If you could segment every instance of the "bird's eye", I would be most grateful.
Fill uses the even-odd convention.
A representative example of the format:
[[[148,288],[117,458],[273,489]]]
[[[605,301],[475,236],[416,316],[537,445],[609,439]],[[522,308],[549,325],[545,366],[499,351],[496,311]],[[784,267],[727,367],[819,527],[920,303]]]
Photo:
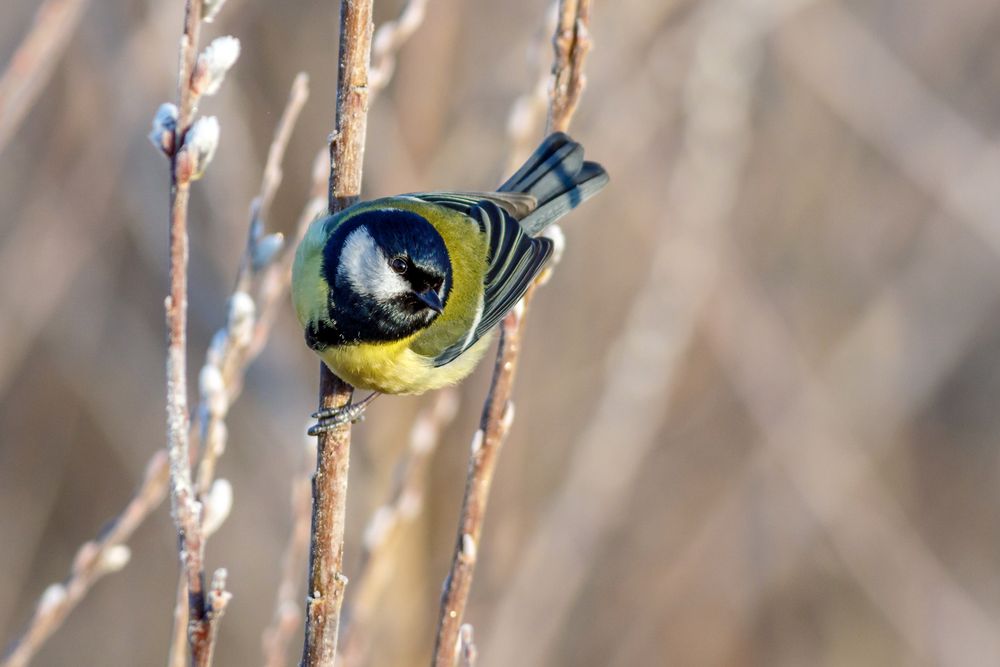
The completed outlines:
[[[403,256],[398,256],[392,258],[389,262],[390,267],[396,274],[403,274],[409,269],[409,262]]]

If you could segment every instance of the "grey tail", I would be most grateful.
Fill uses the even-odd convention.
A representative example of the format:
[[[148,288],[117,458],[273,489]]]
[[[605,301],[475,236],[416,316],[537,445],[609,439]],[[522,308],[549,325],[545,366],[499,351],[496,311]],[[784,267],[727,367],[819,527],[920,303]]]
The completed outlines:
[[[520,221],[521,226],[529,235],[533,236],[602,189],[608,182],[608,175],[600,164],[585,161],[583,147],[564,133],[557,132],[548,136],[521,168],[499,188],[499,192],[518,192],[533,196],[537,202],[537,207]]]

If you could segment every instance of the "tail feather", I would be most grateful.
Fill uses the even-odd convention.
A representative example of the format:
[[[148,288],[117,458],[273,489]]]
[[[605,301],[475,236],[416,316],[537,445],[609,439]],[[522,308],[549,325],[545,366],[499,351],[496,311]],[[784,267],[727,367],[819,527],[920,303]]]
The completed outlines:
[[[520,220],[523,229],[530,235],[534,236],[560,217],[596,193],[608,183],[608,177],[604,169],[597,163],[584,161],[584,148],[564,133],[558,132],[550,135],[518,171],[498,189],[502,192],[517,192],[533,196],[537,202],[535,210]]]

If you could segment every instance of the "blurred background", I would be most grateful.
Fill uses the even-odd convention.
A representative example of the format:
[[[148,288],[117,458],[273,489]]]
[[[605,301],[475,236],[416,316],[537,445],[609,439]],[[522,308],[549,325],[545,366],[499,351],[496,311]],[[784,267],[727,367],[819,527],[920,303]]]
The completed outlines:
[[[481,665],[1000,665],[1000,462],[996,445],[1000,379],[1000,6],[987,0],[634,0],[594,3],[587,91],[571,131],[613,175],[610,188],[566,221],[566,257],[532,305],[515,393],[516,421],[499,459],[467,620],[475,626]],[[164,323],[168,187],[166,162],[144,137],[159,103],[174,100],[181,0],[81,1],[66,30],[66,47],[24,120],[0,150],[0,630],[4,643],[20,632],[45,586],[66,576],[76,549],[125,506],[153,452],[164,445]],[[337,4],[328,0],[230,0],[202,39],[230,33],[242,41],[242,55],[219,94],[200,105],[223,125],[216,160],[192,194],[190,368],[195,376],[213,332],[222,325],[270,138],[296,71],[310,73],[312,94],[292,139],[268,229],[290,232],[308,195],[312,160],[332,127]],[[513,100],[530,91],[551,58],[545,25],[548,2],[431,0],[424,25],[402,49],[395,77],[370,110],[365,196],[438,188],[482,189],[501,182],[512,149],[506,130]],[[260,636],[273,612],[281,555],[291,529],[289,491],[306,455],[304,430],[315,403],[318,370],[288,307],[281,306],[274,331],[228,418],[229,444],[217,471],[235,488],[232,515],[208,544],[208,565],[228,567],[232,601],[221,626],[216,665],[260,664]],[[370,665],[426,665],[455,533],[468,453],[492,364],[461,386],[459,415],[445,430],[431,464],[425,509],[396,538],[371,633]],[[166,659],[176,582],[176,538],[165,503],[135,532],[130,565],[100,581],[37,656],[35,665],[159,665]],[[387,497],[416,412],[435,398],[381,398],[353,433],[346,574],[356,581],[364,524]],[[37,1],[7,0],[0,11],[0,62],[7,63],[32,24]],[[376,24],[398,15],[400,0],[377,1]],[[298,632],[287,662],[298,660]]]

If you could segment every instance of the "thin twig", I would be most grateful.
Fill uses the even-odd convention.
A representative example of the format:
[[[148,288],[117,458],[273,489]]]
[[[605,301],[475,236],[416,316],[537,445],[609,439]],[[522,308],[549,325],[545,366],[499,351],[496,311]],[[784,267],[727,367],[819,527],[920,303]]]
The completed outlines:
[[[302,568],[306,564],[310,534],[310,481],[315,444],[310,438],[308,450],[302,473],[293,480],[291,497],[292,517],[292,529],[282,560],[282,573],[271,623],[263,633],[262,640],[265,667],[282,667],[288,664],[288,650],[302,617],[299,602],[299,592]]]
[[[301,476],[292,482],[292,528],[282,561],[282,574],[271,624],[265,630],[262,636],[264,663],[267,667],[277,667],[285,664],[289,645],[301,619],[297,593],[302,568],[307,561],[306,556],[310,540],[310,524],[311,512],[310,481],[313,470],[312,462],[315,458],[315,444],[310,440],[308,461]],[[276,310],[274,304],[279,303],[290,283],[290,273],[294,252],[286,252],[282,260],[269,269],[261,283],[258,299],[263,305],[255,337],[248,354],[255,356],[263,346]],[[298,221],[295,242],[289,247],[294,249],[312,221],[327,209],[328,159],[324,149],[318,154],[314,164],[310,195]]]
[[[696,55],[686,72],[683,98],[691,100],[681,128],[685,148],[663,190],[662,211],[670,217],[670,226],[659,225],[647,276],[634,288],[631,305],[622,318],[617,336],[607,347],[606,374],[593,411],[580,430],[572,457],[564,461],[565,477],[548,506],[539,513],[536,531],[521,552],[517,572],[505,584],[505,596],[491,617],[490,635],[482,650],[494,664],[545,665],[553,662],[552,650],[567,627],[574,605],[592,573],[593,564],[576,556],[597,549],[621,517],[644,461],[659,442],[666,407],[675,400],[682,364],[687,357],[718,283],[718,242],[734,207],[752,128],[749,123],[758,53],[764,44],[756,11],[735,11],[732,3],[704,3],[692,24],[699,26],[692,50]],[[532,642],[513,647],[501,638],[531,633]],[[717,115],[721,107],[730,113],[724,120]],[[677,599],[683,596],[661,596],[657,599]],[[658,341],[652,348],[641,341]],[[768,3],[769,11],[781,3]],[[584,512],[586,521],[576,520]]]
[[[559,0],[555,0],[548,11],[538,39],[539,44],[532,46],[528,56],[529,63],[538,69],[536,81],[530,90],[515,99],[508,115],[507,125],[508,145],[508,158],[507,167],[504,173],[512,173],[517,170],[527,157],[537,141],[537,136],[546,118],[552,86],[552,66],[543,54],[551,43],[551,36],[556,30],[559,13]]]
[[[200,400],[195,412],[189,447],[192,456],[201,450],[196,486],[197,498],[203,505],[202,528],[205,540],[218,528],[230,510],[231,492],[225,480],[214,480],[215,467],[226,446],[227,430],[225,421],[230,407],[241,392],[246,368],[263,346],[253,348],[255,340],[267,338],[274,316],[264,317],[263,308],[274,310],[277,301],[271,298],[259,306],[264,284],[273,281],[272,274],[279,274],[283,268],[276,260],[283,244],[281,234],[263,235],[264,220],[282,179],[282,161],[295,124],[308,97],[308,77],[300,72],[293,82],[287,103],[275,131],[268,153],[258,194],[251,203],[247,244],[237,275],[234,292],[230,295],[226,321],[213,338],[199,376]],[[186,599],[187,577],[182,575],[178,583],[178,603],[175,608],[170,665],[183,666],[188,622]]]
[[[343,643],[342,664],[348,667],[365,664],[371,645],[370,639],[371,625],[375,615],[377,602],[389,583],[394,558],[400,558],[400,551],[390,548],[402,528],[416,519],[422,509],[427,485],[429,481],[428,468],[443,431],[454,420],[458,410],[458,393],[451,388],[438,391],[433,404],[418,414],[411,430],[408,447],[397,482],[388,501],[375,511],[365,528],[361,561],[350,613],[350,623],[346,626]]]
[[[347,580],[343,573],[344,530],[350,444],[350,424],[319,435],[316,471],[313,480],[313,502],[306,621],[302,665],[332,667],[335,660],[341,608]],[[330,173],[328,208],[332,215],[357,202],[360,193],[368,104],[368,78],[372,36],[372,0],[341,0],[337,97],[334,132],[330,144]],[[350,401],[354,389],[338,378],[321,362],[319,401],[320,409],[341,407]]]
[[[489,392],[483,408],[479,429],[473,436],[462,508],[460,514],[458,536],[449,573],[444,585],[433,662],[434,667],[451,667],[455,664],[460,630],[472,582],[480,538],[493,474],[499,451],[512,424],[514,411],[510,398],[516,367],[515,360],[519,351],[525,303],[521,302],[505,319],[500,332],[499,347]]]
[[[570,122],[579,103],[586,81],[584,70],[585,61],[592,44],[589,34],[590,8],[590,0],[560,0],[557,27],[553,40],[555,55],[552,72],[552,88],[547,132],[568,130]]]
[[[159,505],[165,496],[169,479],[168,459],[165,451],[157,451],[148,463],[143,481],[130,502],[99,536],[81,546],[77,553],[71,573],[65,582],[50,586],[37,604],[36,613],[20,637],[11,643],[0,667],[19,667],[27,663],[42,644],[61,624],[71,611],[102,576],[116,570],[111,565],[125,566],[128,552],[120,549],[136,529]],[[260,304],[259,315],[253,328],[252,342],[242,355],[224,354],[227,398],[229,406],[238,397],[247,366],[258,356],[268,339],[278,304],[288,287],[288,273],[293,252],[285,252],[278,261],[269,263],[261,273],[257,289],[253,292],[255,301]],[[308,92],[301,74],[295,81],[288,103],[271,147],[260,194],[254,201],[270,202],[280,182],[280,169],[272,166],[280,163],[289,133]],[[187,586],[180,593],[180,608],[183,613],[179,629],[180,646],[176,654],[181,665],[186,664],[187,628]],[[315,202],[311,201],[303,215],[298,236],[318,213]],[[321,207],[325,207],[326,168],[324,156],[323,165],[318,191]],[[200,423],[197,417],[189,433],[193,442],[197,436]],[[258,217],[266,210],[264,206],[256,209]]]
[[[526,294],[521,303],[503,320],[496,362],[489,392],[483,408],[480,429],[474,437],[455,548],[449,573],[444,583],[433,660],[433,667],[453,667],[460,647],[459,636],[473,579],[477,550],[484,520],[490,486],[497,457],[513,418],[513,405],[510,400],[527,308],[533,295],[537,281]],[[583,62],[590,49],[589,26],[589,0],[560,0],[556,32],[553,40],[555,56],[549,118],[547,131],[567,130],[580,98],[584,85]]]
[[[379,27],[374,36],[369,77],[369,93],[372,97],[385,88],[394,73],[399,49],[413,35],[423,22],[426,14],[427,0],[408,0],[397,18],[386,22]]]
[[[168,462],[166,452],[160,449],[153,457],[147,466],[143,482],[127,506],[98,537],[85,543],[78,549],[68,578],[63,582],[50,585],[37,603],[35,614],[21,636],[11,644],[0,667],[24,667],[53,632],[58,629],[66,617],[100,578],[125,566],[131,553],[124,544],[140,524],[160,503],[166,494],[168,478]]]
[[[473,626],[470,624],[463,624],[460,629],[459,638],[459,667],[475,667],[478,655],[477,649],[474,642],[474,637]]]
[[[392,76],[398,51],[422,23],[425,16],[426,0],[410,0],[397,18],[380,26],[373,39],[372,54],[372,63],[369,74],[369,104],[374,96],[387,85]],[[299,218],[295,242],[289,245],[294,248],[312,221],[329,208],[327,193],[329,171],[325,152],[318,157],[314,169],[310,197]],[[268,304],[281,298],[290,281],[290,271],[295,252],[285,253],[279,271],[269,272],[263,279],[261,303]],[[256,337],[250,348],[252,354],[261,342]]]
[[[175,596],[175,604],[173,612],[173,624],[169,646],[167,663],[168,667],[186,667],[188,663],[188,603],[186,579],[185,571],[180,571]]]
[[[180,556],[188,593],[188,617],[187,630],[192,664],[198,667],[211,665],[218,623],[229,598],[225,588],[225,569],[216,570],[207,595],[205,588],[203,559],[204,555],[203,506],[197,498],[191,475],[188,401],[186,383],[187,279],[188,253],[187,210],[191,182],[205,166],[198,164],[197,146],[186,144],[200,90],[196,89],[194,76],[197,59],[197,48],[202,16],[202,0],[188,0],[185,8],[184,29],[180,44],[179,101],[176,126],[169,143],[171,163],[170,232],[170,293],[166,303],[168,336],[167,375],[167,435],[170,466],[172,513],[178,531]]]
[[[284,663],[288,643],[298,623],[299,611],[295,596],[294,572],[299,570],[299,564],[304,558],[305,548],[310,544],[308,479],[297,482],[295,494],[300,493],[298,487],[305,483],[305,501],[296,495],[293,512],[294,524],[283,562],[283,576],[271,626],[265,631],[263,639],[266,665],[276,667]],[[369,100],[389,82],[394,70],[396,54],[402,45],[422,23],[425,13],[426,0],[410,0],[398,18],[381,26],[374,38],[372,61],[368,82]],[[314,172],[310,198],[299,220],[296,242],[312,221],[325,210],[332,210],[333,206],[326,195],[327,173],[325,157],[321,155]],[[288,253],[279,271],[267,277],[262,287],[264,298],[283,294],[290,278],[290,263],[293,255]]]
[[[247,353],[250,358],[256,357],[266,344],[275,317],[280,307],[285,305],[286,293],[290,286],[292,265],[294,260],[294,250],[312,222],[327,210],[328,168],[328,153],[323,149],[317,153],[312,170],[312,183],[309,195],[297,222],[295,235],[292,243],[286,244],[286,250],[280,260],[268,268],[261,278],[256,299],[260,306],[260,315],[253,340],[250,345]]]
[[[82,16],[88,0],[46,0],[37,10],[32,28],[18,47],[0,78],[0,153],[11,138],[51,75],[59,58],[66,47],[72,34]]]
[[[266,279],[262,272],[278,272],[282,269],[275,259],[284,242],[280,235],[265,236],[262,231],[264,220],[282,179],[282,162],[293,128],[308,97],[308,77],[300,72],[295,79],[268,152],[259,193],[251,204],[247,246],[239,269],[234,292],[230,295],[227,321],[214,337],[201,372],[202,377],[200,402],[195,417],[195,424],[204,451],[199,465],[197,490],[200,498],[210,492],[216,463],[225,446],[225,419],[230,405],[241,389],[241,381],[254,338],[257,320],[259,290],[252,289]],[[205,376],[218,378],[222,381],[216,384]]]
[[[293,81],[288,100],[277,125],[268,153],[262,177],[259,193],[251,206],[252,218],[266,220],[271,205],[283,179],[282,165],[287,147],[301,111],[309,96],[309,76],[304,72],[299,72]]]

